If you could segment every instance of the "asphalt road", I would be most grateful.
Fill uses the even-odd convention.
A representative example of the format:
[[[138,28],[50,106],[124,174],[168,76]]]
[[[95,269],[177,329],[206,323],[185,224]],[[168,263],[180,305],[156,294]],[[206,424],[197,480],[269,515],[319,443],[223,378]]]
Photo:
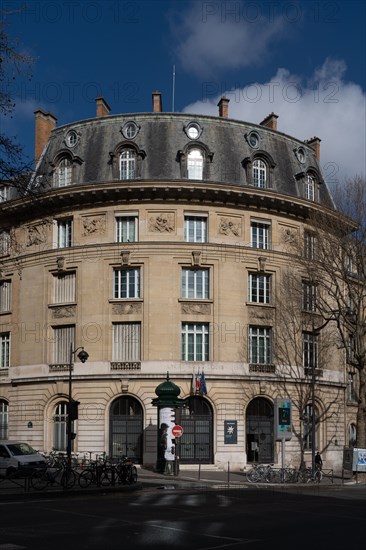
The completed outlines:
[[[148,487],[131,493],[53,497],[49,495],[42,499],[22,498],[12,501],[0,503],[0,550],[105,550],[175,549],[204,550],[238,549],[245,548],[256,550],[331,549],[364,548],[366,540],[366,500],[328,497],[246,488],[226,490],[204,490]]]

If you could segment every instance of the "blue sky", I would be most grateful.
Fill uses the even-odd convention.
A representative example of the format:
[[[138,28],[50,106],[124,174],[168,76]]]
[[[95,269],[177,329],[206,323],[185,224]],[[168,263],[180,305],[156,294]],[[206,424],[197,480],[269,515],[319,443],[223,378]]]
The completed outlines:
[[[95,96],[102,95],[110,105],[112,114],[151,111],[151,93],[157,89],[163,93],[163,111],[172,111],[173,68],[175,64],[175,84],[174,111],[217,115],[217,100],[224,94],[230,98],[229,117],[258,123],[272,111],[279,115],[278,130],[302,139],[321,137],[321,162],[324,174],[329,183],[366,173],[366,123],[365,100],[366,78],[366,2],[362,0],[252,1],[187,0],[28,0],[26,11],[18,11],[23,1],[1,0],[8,32],[19,40],[21,50],[36,58],[32,81],[17,78],[9,83],[17,102],[14,118],[2,122],[6,131],[16,136],[31,158],[34,146],[34,110],[40,108],[52,112],[58,119],[58,125],[95,116]]]

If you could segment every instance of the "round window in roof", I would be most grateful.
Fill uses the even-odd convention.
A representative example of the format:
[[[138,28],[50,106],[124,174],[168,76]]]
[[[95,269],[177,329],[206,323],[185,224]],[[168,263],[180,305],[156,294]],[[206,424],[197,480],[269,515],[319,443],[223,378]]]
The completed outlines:
[[[253,148],[258,148],[259,146],[260,141],[260,137],[258,133],[253,131],[246,136],[248,144]]]
[[[194,140],[199,138],[202,132],[202,130],[200,126],[196,123],[191,123],[187,125],[185,129],[186,134],[189,138],[190,139]]]
[[[306,160],[306,152],[304,148],[303,147],[299,147],[295,152],[297,158],[300,163],[304,164]]]
[[[125,138],[130,139],[134,139],[139,131],[139,127],[137,126],[135,122],[131,121],[125,124],[122,128],[122,132]]]
[[[78,140],[78,135],[74,130],[70,130],[72,131],[69,131],[66,137],[66,143],[68,147],[73,147],[77,144]]]

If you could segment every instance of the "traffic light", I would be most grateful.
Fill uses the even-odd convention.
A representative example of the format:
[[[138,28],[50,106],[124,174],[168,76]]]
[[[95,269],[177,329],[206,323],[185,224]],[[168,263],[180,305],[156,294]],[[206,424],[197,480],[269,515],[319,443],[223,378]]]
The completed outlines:
[[[71,421],[79,419],[78,418],[78,407],[80,403],[80,402],[75,400],[71,400],[71,402],[69,402],[69,409],[68,414],[69,412],[69,417]]]

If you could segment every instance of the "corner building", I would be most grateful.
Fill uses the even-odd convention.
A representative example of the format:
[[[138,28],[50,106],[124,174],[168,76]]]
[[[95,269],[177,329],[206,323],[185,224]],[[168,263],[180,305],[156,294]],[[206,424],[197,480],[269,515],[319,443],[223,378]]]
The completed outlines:
[[[301,141],[277,131],[277,116],[272,113],[259,125],[229,119],[229,99],[220,99],[217,117],[163,112],[160,92],[153,93],[153,112],[111,116],[105,99],[96,99],[96,117],[57,127],[54,115],[36,110],[36,168],[26,197],[17,198],[8,187],[1,203],[0,311],[1,361],[0,376],[1,438],[28,440],[37,450],[65,449],[70,348],[85,347],[90,357],[84,365],[73,355],[72,394],[80,403],[73,451],[82,454],[87,452],[131,455],[139,464],[154,465],[157,458],[157,410],[152,404],[156,387],[169,376],[181,389],[180,397],[187,403],[182,412],[181,464],[202,464],[239,469],[254,461],[280,463],[280,444],[275,439],[273,420],[275,398],[284,396],[281,368],[275,361],[276,285],[289,264],[288,239],[307,240],[307,221],[313,209],[331,211],[334,207],[319,164],[320,139]],[[317,411],[334,410],[317,428],[315,444],[329,467],[340,467],[343,445],[347,446],[353,415],[347,405],[347,374],[342,356],[336,349],[330,364],[322,365],[321,395],[315,398]],[[305,441],[305,456],[311,461],[312,438],[304,416],[294,409],[292,422]],[[299,443],[295,436],[286,443],[286,459],[298,465]],[[191,381],[204,371],[208,394],[195,391]]]

